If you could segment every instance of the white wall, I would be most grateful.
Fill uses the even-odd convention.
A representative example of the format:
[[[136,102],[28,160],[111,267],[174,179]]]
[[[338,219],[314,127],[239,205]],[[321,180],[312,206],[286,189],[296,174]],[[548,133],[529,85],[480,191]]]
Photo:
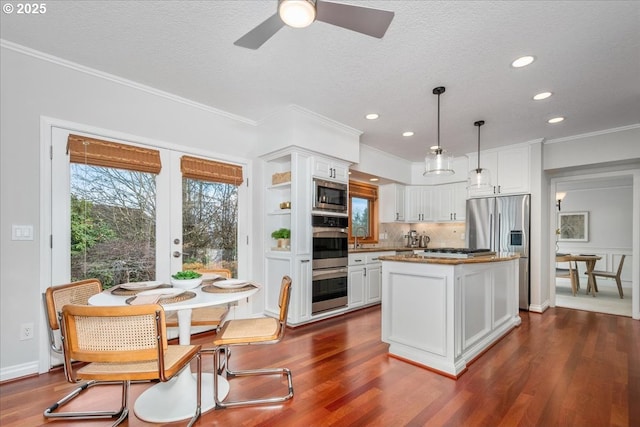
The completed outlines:
[[[39,223],[42,209],[40,188],[41,168],[40,119],[44,116],[137,136],[141,138],[188,146],[213,153],[223,158],[251,157],[256,137],[255,126],[246,120],[155,91],[120,83],[108,78],[50,61],[45,58],[18,52],[3,44],[0,63],[1,89],[1,128],[0,151],[1,155],[0,256],[0,380],[33,372],[45,333],[41,295],[41,278],[49,275],[41,269],[40,248],[49,237],[40,235]],[[11,241],[11,224],[34,225],[34,241]],[[19,325],[29,322],[35,323],[35,340],[18,341]]]

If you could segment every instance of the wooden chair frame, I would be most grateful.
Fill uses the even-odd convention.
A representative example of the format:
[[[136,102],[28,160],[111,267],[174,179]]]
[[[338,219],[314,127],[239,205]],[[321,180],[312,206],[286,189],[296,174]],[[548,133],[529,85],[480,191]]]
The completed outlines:
[[[118,418],[113,425],[116,426],[126,419],[129,412],[128,399],[131,381],[148,381],[153,380],[168,381],[184,369],[189,369],[191,362],[195,359],[197,363],[197,378],[196,409],[188,425],[192,426],[201,415],[201,366],[200,345],[168,345],[167,341],[164,310],[160,305],[108,306],[89,306],[69,304],[63,307],[60,320],[67,381],[74,383],[81,379],[87,380],[119,382],[122,386],[121,408],[117,411],[105,412],[96,412],[104,417]],[[77,370],[71,363],[72,359],[88,363]],[[85,419],[88,413],[82,411],[74,416]]]
[[[624,299],[623,292],[621,281],[621,276],[623,265],[626,255],[622,255],[616,272],[611,272],[605,271],[595,270],[591,272],[593,283],[595,289],[597,292],[597,287],[596,276],[614,279],[616,282],[620,298]]]

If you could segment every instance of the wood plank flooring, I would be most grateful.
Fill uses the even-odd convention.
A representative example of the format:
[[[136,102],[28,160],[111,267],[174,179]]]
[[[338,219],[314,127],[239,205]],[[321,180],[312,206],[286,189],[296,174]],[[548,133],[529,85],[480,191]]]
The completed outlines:
[[[277,406],[237,408],[206,412],[199,420],[199,426],[507,426],[640,426],[640,322],[629,318],[553,307],[543,314],[521,312],[522,324],[485,353],[456,381],[387,356],[387,345],[380,341],[380,311],[378,306],[315,324],[288,330],[283,342],[276,345],[235,348],[232,361],[235,368],[265,365],[289,367],[293,373],[295,395],[291,401]],[[41,412],[73,387],[64,380],[63,372],[57,371],[0,385],[0,426],[107,426],[109,421],[46,422]],[[257,380],[253,379],[233,379],[231,385],[234,397],[268,391],[278,379]],[[85,409],[99,405],[118,406],[117,390],[109,394],[105,388],[93,388],[76,403]],[[138,419],[131,413],[125,426],[154,426]],[[149,385],[133,385],[132,401]],[[207,345],[212,336],[199,335],[193,341]],[[212,361],[208,356],[204,361],[205,370],[212,371]],[[244,381],[253,382],[243,388]]]

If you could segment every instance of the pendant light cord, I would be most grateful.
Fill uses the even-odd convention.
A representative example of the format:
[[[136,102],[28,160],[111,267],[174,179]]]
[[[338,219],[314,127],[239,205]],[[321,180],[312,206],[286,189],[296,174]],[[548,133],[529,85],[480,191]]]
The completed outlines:
[[[477,163],[477,168],[475,172],[480,173],[481,170],[480,165],[480,127],[486,123],[482,120],[474,122],[476,123],[473,124],[478,127],[478,145],[477,143],[478,148]]]

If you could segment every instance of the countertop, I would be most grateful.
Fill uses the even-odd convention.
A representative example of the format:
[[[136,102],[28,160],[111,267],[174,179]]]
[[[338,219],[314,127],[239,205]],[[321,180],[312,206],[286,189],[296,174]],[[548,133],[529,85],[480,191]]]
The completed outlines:
[[[382,261],[409,262],[413,263],[436,264],[441,264],[454,265],[479,263],[500,262],[507,261],[519,258],[519,254],[506,253],[502,253],[494,256],[488,256],[482,257],[461,259],[455,258],[432,258],[411,254],[413,255],[405,255],[383,256],[379,258]]]
[[[394,252],[411,251],[418,249],[422,249],[420,248],[396,247],[366,247],[364,248],[359,248],[355,249],[351,248],[348,249],[348,253],[360,253],[379,252],[396,251]]]

